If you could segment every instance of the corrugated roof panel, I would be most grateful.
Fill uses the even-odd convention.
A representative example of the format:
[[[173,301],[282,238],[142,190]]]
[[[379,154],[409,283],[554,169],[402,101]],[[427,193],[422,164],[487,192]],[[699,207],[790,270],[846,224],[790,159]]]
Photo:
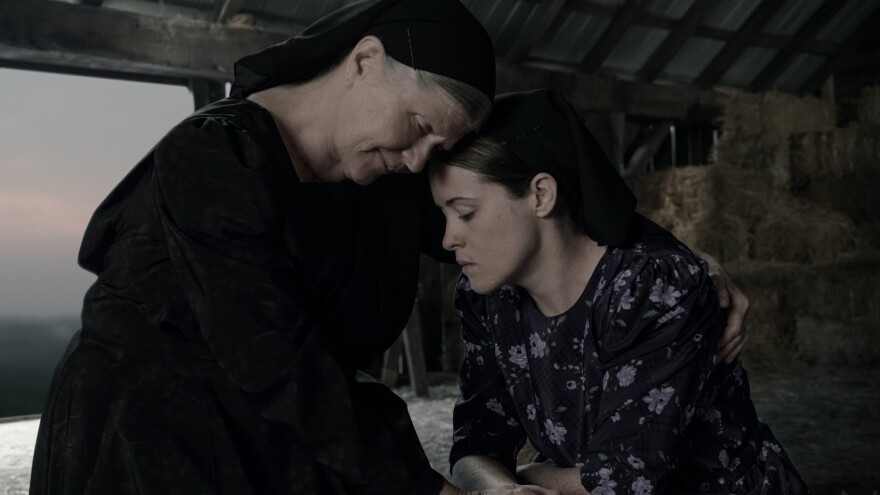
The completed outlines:
[[[661,74],[661,78],[687,83],[693,82],[725,45],[722,41],[695,36],[688,40],[677,54],[667,65]]]
[[[291,2],[287,0],[249,0],[244,3],[241,10],[245,12],[250,12],[276,19],[287,19],[302,24],[307,25],[350,2],[350,0],[302,0],[298,2]]]
[[[834,18],[829,21],[823,29],[819,31],[816,38],[823,41],[842,42],[848,38],[867,16],[880,6],[880,0],[848,0],[847,4],[842,8]]]
[[[213,8],[213,0],[175,0],[171,1],[166,0],[158,2],[161,4],[165,3],[179,6],[184,7],[212,10]]]
[[[632,26],[626,32],[604,62],[602,67],[634,74],[640,69],[654,52],[667,35],[668,31],[663,29],[638,26]]]
[[[707,14],[702,23],[706,25],[722,29],[734,31],[738,30],[754,10],[760,4],[761,0],[712,0],[715,4],[714,8]]]
[[[506,22],[512,12],[520,8],[521,1],[516,1],[512,6],[510,1],[480,1],[476,2],[472,2],[471,11],[480,21],[485,28],[496,45],[496,51],[498,41],[502,34],[502,30],[506,30]]]
[[[775,87],[782,90],[793,91],[800,89],[801,85],[807,81],[825,62],[827,58],[809,54],[799,54],[777,78],[774,83]]]
[[[537,8],[537,4],[529,2],[517,1],[508,11],[507,15],[493,39],[495,46],[496,53],[506,53],[512,46],[518,37],[525,34],[521,31],[526,25],[527,20],[529,19]]]
[[[572,12],[562,23],[558,29],[549,33],[532,51],[532,55],[550,61],[568,64],[579,64],[589,51],[595,44],[610,22],[608,17],[591,16],[576,12]]]
[[[726,72],[719,82],[725,84],[739,86],[747,86],[754,80],[773,58],[778,52],[778,50],[758,47],[750,47],[745,49],[736,61]]]
[[[655,14],[675,19],[680,19],[693,4],[697,0],[653,0],[647,7],[648,12]]]
[[[788,0],[785,6],[774,16],[766,24],[763,31],[769,33],[788,36],[796,34],[797,32],[809,18],[822,4],[824,0]]]

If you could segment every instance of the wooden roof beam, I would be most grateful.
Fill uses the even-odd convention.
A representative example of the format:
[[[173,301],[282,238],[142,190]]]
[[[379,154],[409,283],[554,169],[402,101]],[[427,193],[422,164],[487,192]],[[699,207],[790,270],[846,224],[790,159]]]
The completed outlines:
[[[716,84],[736,61],[747,46],[746,35],[761,31],[766,24],[785,4],[785,0],[763,0],[747,19],[738,32],[738,37],[726,44],[697,78],[693,83],[699,87],[704,88]]]
[[[693,34],[713,5],[713,2],[695,1],[674,28],[670,30],[665,39],[638,73],[638,77],[649,82],[654,80],[674,57],[685,43]]]
[[[755,79],[749,87],[754,91],[764,91],[770,88],[774,81],[791,62],[802,49],[803,45],[817,34],[842,8],[847,3],[837,0],[825,0],[798,31],[789,44],[777,54]]]
[[[496,90],[498,94],[517,91],[524,91],[547,87],[555,88],[563,92],[572,104],[580,110],[587,112],[619,112],[633,116],[676,121],[711,121],[719,116],[724,105],[728,98],[728,94],[712,90],[696,90],[692,87],[622,80],[610,75],[587,74],[513,65],[498,60]]]
[[[217,81],[231,80],[234,60],[286,39],[286,35],[253,29],[222,26],[204,21],[176,18],[168,18],[46,0],[3,0],[0,4],[0,66],[38,67],[42,70],[86,74],[90,73],[141,80],[159,80],[200,78]]]
[[[586,72],[591,73],[598,69],[630,27],[641,14],[647,1],[645,0],[627,0],[617,11],[597,42],[582,60],[581,65],[582,69]]]

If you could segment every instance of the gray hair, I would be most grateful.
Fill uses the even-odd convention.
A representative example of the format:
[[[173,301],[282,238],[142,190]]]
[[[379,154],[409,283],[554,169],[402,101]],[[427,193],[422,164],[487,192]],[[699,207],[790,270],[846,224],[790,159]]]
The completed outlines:
[[[459,106],[472,121],[474,131],[479,131],[488,119],[493,104],[484,93],[467,84],[443,75],[415,69],[386,55],[386,64],[392,75],[401,75],[414,72],[417,84],[423,88],[432,88],[440,91]]]

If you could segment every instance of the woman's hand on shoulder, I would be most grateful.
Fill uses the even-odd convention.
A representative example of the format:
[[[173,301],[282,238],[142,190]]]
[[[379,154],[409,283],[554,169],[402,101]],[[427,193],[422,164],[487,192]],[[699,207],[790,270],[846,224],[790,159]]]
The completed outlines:
[[[712,257],[702,252],[695,253],[707,262],[710,276],[713,280],[717,290],[719,308],[729,309],[725,329],[719,341],[718,352],[718,359],[727,363],[733,362],[742,351],[747,339],[745,320],[749,307],[749,299],[735,284],[719,262]]]

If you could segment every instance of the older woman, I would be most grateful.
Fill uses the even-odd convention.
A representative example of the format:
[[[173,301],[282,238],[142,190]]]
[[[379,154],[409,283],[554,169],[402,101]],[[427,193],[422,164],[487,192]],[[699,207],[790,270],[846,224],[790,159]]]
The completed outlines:
[[[453,480],[468,489],[516,485],[517,479],[569,493],[616,494],[803,494],[809,492],[770,430],[758,420],[750,399],[746,375],[739,362],[716,365],[717,345],[725,323],[706,264],[670,234],[634,212],[635,201],[600,148],[562,97],[550,90],[502,97],[485,132],[458,152],[439,158],[429,171],[434,199],[447,218],[444,248],[453,251],[464,272],[455,295],[467,354],[461,373],[461,396],[454,411]],[[539,460],[515,473],[515,456],[527,436],[539,453]]]
[[[413,308],[420,248],[441,250],[425,175],[383,175],[421,171],[432,151],[449,148],[465,134],[478,128],[489,112],[494,91],[494,54],[490,39],[475,18],[456,0],[378,0],[355,3],[317,22],[295,38],[239,61],[231,97],[202,108],[171,130],[106,199],[88,225],[78,261],[99,277],[85,296],[81,329],[59,364],[36,444],[30,494],[193,494],[320,493],[435,494],[453,489],[427,462],[402,402],[385,388],[358,377],[356,370],[371,362],[398,336]]]

